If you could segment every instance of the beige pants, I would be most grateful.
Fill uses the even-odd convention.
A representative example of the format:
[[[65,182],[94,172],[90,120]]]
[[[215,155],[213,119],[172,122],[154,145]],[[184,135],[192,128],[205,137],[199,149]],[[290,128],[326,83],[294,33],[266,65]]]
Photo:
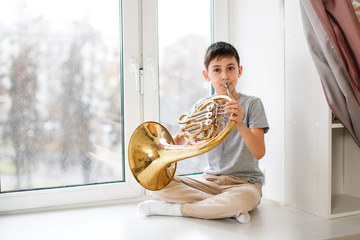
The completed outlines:
[[[242,213],[246,213],[256,208],[260,203],[262,195],[262,191],[260,186],[254,183],[251,183],[246,180],[232,176],[217,176],[206,174],[196,177],[174,177],[168,186],[161,190],[152,192],[157,197],[167,201],[181,204],[181,212],[183,216],[208,219],[216,219],[232,217],[240,215]]]

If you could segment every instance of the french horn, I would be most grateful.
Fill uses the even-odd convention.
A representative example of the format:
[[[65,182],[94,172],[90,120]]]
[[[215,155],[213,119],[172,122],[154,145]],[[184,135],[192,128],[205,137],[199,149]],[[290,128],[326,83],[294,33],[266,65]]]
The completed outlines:
[[[188,145],[175,145],[173,138],[167,129],[159,123],[152,121],[145,122],[136,128],[131,137],[129,142],[128,153],[128,159],[130,168],[134,177],[144,188],[154,191],[162,189],[168,185],[174,176],[176,171],[177,161],[200,155],[211,150],[221,143],[228,135],[234,127],[234,121],[229,121],[225,115],[224,105],[228,101],[235,101],[228,88],[228,84],[223,84],[227,89],[228,95],[222,95],[214,96],[200,104],[191,114],[182,114],[179,118],[179,124],[182,125],[178,134],[183,137]]]

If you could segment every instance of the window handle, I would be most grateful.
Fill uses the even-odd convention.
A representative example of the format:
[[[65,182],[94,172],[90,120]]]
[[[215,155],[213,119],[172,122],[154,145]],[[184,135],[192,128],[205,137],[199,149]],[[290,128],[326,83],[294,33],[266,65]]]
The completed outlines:
[[[143,94],[143,69],[139,67],[139,66],[138,62],[136,58],[131,58],[130,60],[131,68],[133,72],[135,75],[136,92],[139,94]]]

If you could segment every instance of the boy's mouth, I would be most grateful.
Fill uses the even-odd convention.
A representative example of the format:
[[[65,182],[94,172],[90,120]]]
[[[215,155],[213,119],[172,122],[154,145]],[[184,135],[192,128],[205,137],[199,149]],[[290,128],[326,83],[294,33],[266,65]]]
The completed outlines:
[[[223,85],[226,89],[227,90],[227,94],[232,97],[233,97],[229,89],[230,84],[228,83],[224,83],[224,85]]]

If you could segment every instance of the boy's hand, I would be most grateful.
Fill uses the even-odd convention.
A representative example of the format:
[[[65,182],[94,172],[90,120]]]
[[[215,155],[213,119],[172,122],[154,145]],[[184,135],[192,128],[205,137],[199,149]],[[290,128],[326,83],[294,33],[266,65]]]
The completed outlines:
[[[242,106],[236,101],[226,102],[225,113],[233,113],[233,116],[230,116],[229,119],[235,121],[235,128],[241,135],[244,140],[246,145],[250,151],[256,159],[261,159],[265,154],[264,131],[262,128],[258,128],[250,129],[244,124],[243,120],[244,114],[244,110]]]
[[[179,135],[180,131],[174,136],[173,137],[173,138],[175,145],[182,145],[186,142],[185,141],[184,137],[182,137]]]
[[[244,115],[244,110],[242,106],[236,101],[226,102],[225,112],[226,114],[231,113],[233,114],[229,116],[229,120],[233,120],[235,123],[235,128],[238,129],[242,126],[244,125],[243,119]]]

